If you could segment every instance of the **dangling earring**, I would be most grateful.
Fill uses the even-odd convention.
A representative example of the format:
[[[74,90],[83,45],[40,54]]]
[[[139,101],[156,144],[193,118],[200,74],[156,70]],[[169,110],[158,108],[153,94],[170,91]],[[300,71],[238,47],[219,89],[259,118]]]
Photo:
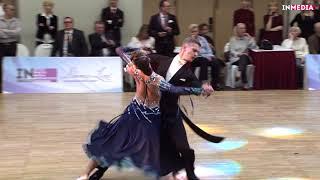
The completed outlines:
[[[140,75],[139,74],[137,69],[135,69],[134,74],[136,76]]]
[[[135,69],[134,74],[135,78],[136,76],[138,80],[143,81],[142,77],[139,76],[139,73],[137,69]]]
[[[157,74],[151,74],[148,80],[147,79],[145,83],[148,85],[155,82],[157,77]]]

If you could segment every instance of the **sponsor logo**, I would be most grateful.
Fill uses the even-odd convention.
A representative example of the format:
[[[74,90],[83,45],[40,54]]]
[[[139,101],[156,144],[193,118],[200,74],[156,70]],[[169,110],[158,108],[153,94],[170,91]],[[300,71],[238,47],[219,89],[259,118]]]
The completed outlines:
[[[17,82],[57,82],[57,69],[52,68],[40,69],[33,69],[35,68],[28,69],[22,68],[18,68],[17,71]]]
[[[74,67],[70,68],[66,75],[66,76],[61,77],[62,81],[65,82],[112,82],[112,75],[111,70],[106,67],[102,67],[94,72],[95,71],[89,72],[80,72],[78,68],[77,67]]]
[[[318,6],[316,5],[309,4],[305,5],[299,4],[293,4],[289,5],[282,5],[282,10],[287,11],[287,10],[292,11],[296,11],[311,10],[316,10]]]

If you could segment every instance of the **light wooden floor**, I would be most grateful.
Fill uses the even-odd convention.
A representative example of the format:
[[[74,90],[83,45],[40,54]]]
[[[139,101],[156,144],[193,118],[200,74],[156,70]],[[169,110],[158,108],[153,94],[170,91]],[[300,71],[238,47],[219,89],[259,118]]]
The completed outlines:
[[[192,119],[208,132],[228,137],[224,143],[217,145],[208,143],[196,136],[188,129],[189,140],[192,146],[196,151],[197,174],[203,179],[214,179],[269,180],[297,178],[296,180],[320,180],[320,174],[320,92],[298,91],[243,91],[227,92],[217,92],[217,93],[207,99],[194,97],[195,109]],[[133,93],[119,93],[107,94],[78,94],[0,95],[0,180],[30,179],[45,180],[71,180],[76,178],[85,166],[87,159],[82,150],[81,145],[85,140],[88,132],[95,126],[95,122],[99,119],[104,119],[108,120],[122,112],[132,97]],[[120,172],[112,168],[105,176],[105,179],[146,179],[137,171],[124,171]],[[188,98],[183,98],[183,103],[188,105]]]

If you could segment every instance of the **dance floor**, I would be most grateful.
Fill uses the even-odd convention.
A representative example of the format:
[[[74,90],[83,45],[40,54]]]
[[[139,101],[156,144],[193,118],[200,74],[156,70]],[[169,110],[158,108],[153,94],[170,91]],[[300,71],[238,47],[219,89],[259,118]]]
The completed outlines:
[[[218,92],[206,99],[202,97],[192,97],[195,107],[192,115],[190,101],[188,96],[182,98],[182,103],[187,107],[190,117],[201,127],[210,133],[227,137],[225,141],[219,144],[209,143],[194,134],[191,130],[187,129],[190,144],[196,151],[196,173],[201,179],[214,180],[230,180],[320,180],[320,92],[296,90],[298,91],[224,91]],[[109,120],[121,113],[132,97],[134,93],[107,93],[103,94],[36,94],[0,95],[0,180],[31,180],[74,180],[83,170],[87,162],[87,158],[83,152],[81,146],[90,130],[94,127],[97,121],[101,119]],[[112,168],[104,176],[105,180],[136,180],[151,179],[143,176],[141,172],[131,169],[120,170]],[[184,176],[182,172],[179,176]]]

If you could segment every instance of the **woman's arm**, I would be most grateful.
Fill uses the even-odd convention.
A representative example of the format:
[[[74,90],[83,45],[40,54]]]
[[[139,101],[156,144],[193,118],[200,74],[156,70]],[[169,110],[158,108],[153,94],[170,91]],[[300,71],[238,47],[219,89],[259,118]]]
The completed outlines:
[[[292,49],[293,40],[289,38],[290,39],[286,39],[282,42],[281,46],[289,49]]]
[[[268,31],[279,31],[283,29],[283,24],[282,15],[275,15],[277,16],[269,15],[265,15],[264,20],[266,24],[265,26],[265,30]]]
[[[270,29],[270,31],[279,31],[283,29],[283,26],[277,26],[275,27]]]
[[[138,84],[140,84],[142,79],[141,78],[139,75],[139,70],[137,69],[132,65],[126,65],[125,72],[127,72],[130,76],[134,78],[135,82]]]
[[[271,31],[272,27],[272,21],[273,21],[272,17],[274,16],[271,15],[266,17],[268,18],[265,29],[267,31]]]
[[[274,26],[276,27],[271,27],[270,31],[279,31],[283,30],[283,16],[281,15],[277,15],[275,18],[275,22]]]

